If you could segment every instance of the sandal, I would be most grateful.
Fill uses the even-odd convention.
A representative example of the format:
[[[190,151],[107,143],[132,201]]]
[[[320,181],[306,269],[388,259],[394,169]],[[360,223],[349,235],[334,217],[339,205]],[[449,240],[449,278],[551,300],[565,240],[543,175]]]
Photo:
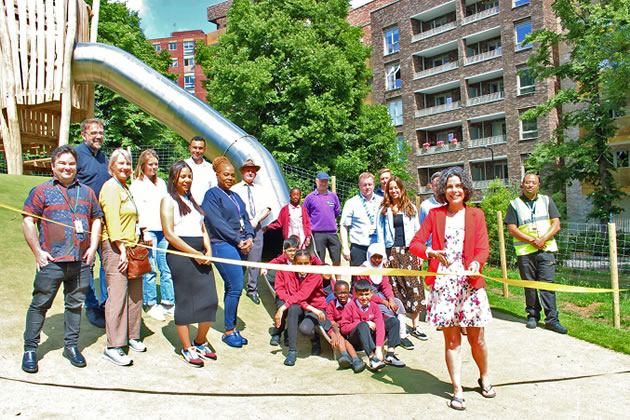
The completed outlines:
[[[466,410],[466,406],[464,398],[460,398],[453,396],[450,401],[449,406],[451,408],[455,410],[462,411]]]
[[[486,398],[492,398],[496,397],[496,391],[494,390],[492,385],[487,385],[489,386],[484,387],[481,378],[478,378],[478,383],[481,389],[481,395]]]

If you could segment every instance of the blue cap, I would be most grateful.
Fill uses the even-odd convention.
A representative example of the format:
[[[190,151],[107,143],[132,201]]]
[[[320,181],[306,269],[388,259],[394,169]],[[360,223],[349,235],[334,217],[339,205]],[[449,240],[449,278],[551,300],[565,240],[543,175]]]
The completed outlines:
[[[329,180],[329,175],[327,173],[323,172],[319,172],[316,177],[319,180]]]

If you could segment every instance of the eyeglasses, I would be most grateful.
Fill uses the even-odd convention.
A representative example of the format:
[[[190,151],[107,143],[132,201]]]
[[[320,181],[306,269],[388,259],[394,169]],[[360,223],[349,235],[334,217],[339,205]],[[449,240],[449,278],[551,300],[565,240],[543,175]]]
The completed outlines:
[[[100,135],[104,136],[104,131],[88,131],[90,132],[85,132],[88,134],[92,136],[95,136]]]

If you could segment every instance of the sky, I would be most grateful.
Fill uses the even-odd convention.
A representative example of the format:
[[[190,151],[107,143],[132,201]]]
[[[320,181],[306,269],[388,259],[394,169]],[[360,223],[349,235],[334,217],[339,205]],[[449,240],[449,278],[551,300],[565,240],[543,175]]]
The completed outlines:
[[[123,0],[131,10],[137,11],[141,19],[141,26],[147,39],[151,39],[169,37],[172,32],[200,29],[206,33],[216,30],[215,25],[207,21],[207,6],[219,3],[225,0]],[[353,0],[351,3],[354,8],[371,0]]]

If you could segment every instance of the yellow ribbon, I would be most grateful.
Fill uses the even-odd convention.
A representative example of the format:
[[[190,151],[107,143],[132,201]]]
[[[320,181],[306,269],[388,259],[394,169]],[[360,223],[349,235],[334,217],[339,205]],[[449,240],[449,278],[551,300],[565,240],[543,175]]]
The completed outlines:
[[[467,271],[456,273],[436,273],[427,271],[389,268],[378,268],[330,266],[323,265],[319,266],[308,265],[304,266],[265,263],[235,260],[202,255],[198,255],[172,250],[161,250],[165,252],[185,257],[210,261],[216,263],[222,263],[269,270],[335,275],[365,276],[370,275],[395,276],[420,276],[453,275],[480,276],[487,279],[514,286],[544,290],[575,293],[605,293],[626,291],[630,289],[615,289],[574,286],[536,281],[496,278],[475,272]],[[0,203],[0,207],[52,223],[73,229],[75,227],[26,212],[16,208]],[[140,246],[148,248],[153,247],[138,243],[122,240],[126,246]]]

